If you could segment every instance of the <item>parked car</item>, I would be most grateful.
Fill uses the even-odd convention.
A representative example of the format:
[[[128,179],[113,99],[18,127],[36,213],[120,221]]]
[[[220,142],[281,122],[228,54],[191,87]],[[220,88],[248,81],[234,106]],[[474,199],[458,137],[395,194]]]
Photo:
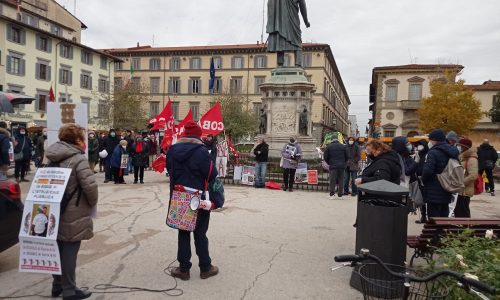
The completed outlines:
[[[21,190],[19,184],[12,180],[4,180],[0,182],[0,252],[5,250],[18,243],[18,236],[20,228],[24,206],[21,200]]]

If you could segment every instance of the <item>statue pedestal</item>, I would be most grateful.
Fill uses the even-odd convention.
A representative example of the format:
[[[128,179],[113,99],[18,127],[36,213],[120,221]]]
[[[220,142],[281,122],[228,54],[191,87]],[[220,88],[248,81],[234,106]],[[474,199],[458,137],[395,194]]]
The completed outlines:
[[[263,96],[262,103],[267,115],[266,139],[270,149],[269,154],[270,157],[280,157],[282,148],[288,141],[291,136],[295,137],[302,149],[303,153],[302,159],[313,159],[317,158],[317,153],[315,149],[319,144],[315,139],[311,137],[312,123],[311,119],[312,101],[312,97],[316,89],[315,85],[307,80],[306,73],[303,68],[295,67],[281,67],[272,70],[270,79],[259,86]],[[307,117],[305,124],[300,124],[300,115],[306,110]],[[299,134],[300,125],[307,125],[306,135]]]

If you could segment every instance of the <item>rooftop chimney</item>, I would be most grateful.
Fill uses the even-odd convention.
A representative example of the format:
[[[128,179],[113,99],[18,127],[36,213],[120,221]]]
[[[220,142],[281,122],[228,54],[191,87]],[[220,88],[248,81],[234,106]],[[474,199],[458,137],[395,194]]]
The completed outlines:
[[[140,45],[138,41],[137,43],[137,47],[140,47]]]

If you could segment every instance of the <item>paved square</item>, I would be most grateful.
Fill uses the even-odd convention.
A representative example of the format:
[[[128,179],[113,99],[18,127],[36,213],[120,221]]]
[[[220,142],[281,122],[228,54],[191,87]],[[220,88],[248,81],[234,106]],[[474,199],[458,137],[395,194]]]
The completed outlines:
[[[297,190],[292,193],[246,187],[226,186],[226,204],[222,210],[212,213],[208,234],[213,262],[221,271],[218,276],[205,280],[199,278],[198,260],[193,246],[191,281],[178,281],[178,287],[183,290],[185,299],[362,299],[361,294],[348,285],[350,269],[346,268],[331,273],[330,267],[334,265],[333,256],[337,254],[349,254],[354,252],[355,230],[352,226],[355,218],[356,199],[349,196],[342,200],[329,200],[326,193],[308,192]],[[145,176],[145,185],[133,185],[131,176],[125,177],[128,185],[103,184],[103,175],[98,173],[99,191],[98,217],[95,221],[95,236],[92,240],[84,242],[78,258],[77,284],[93,288],[97,284],[110,284],[161,289],[174,287],[174,280],[163,273],[164,268],[176,259],[177,243],[177,232],[165,226],[168,192],[168,182],[165,176],[148,171]],[[34,294],[50,295],[51,276],[22,273],[17,273],[18,247],[16,246],[0,254],[0,296]],[[475,197],[471,202],[471,209],[474,217],[500,218],[500,198],[485,194]],[[166,295],[140,292],[126,294],[94,294],[91,299],[165,299]],[[412,214],[409,218],[409,233],[418,233],[422,227],[414,223],[417,217]],[[29,190],[29,184],[23,184],[22,189],[25,194]]]

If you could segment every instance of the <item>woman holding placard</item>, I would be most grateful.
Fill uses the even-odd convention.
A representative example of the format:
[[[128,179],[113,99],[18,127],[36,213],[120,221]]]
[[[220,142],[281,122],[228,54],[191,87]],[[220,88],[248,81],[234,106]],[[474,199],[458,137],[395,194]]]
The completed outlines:
[[[84,129],[75,124],[66,124],[59,129],[59,141],[51,145],[46,151],[46,155],[50,162],[49,165],[56,165],[62,168],[71,168],[72,170],[65,192],[66,203],[61,205],[61,212],[59,224],[57,241],[59,249],[61,261],[62,275],[53,275],[52,296],[57,297],[62,293],[64,299],[84,299],[90,297],[91,293],[77,288],[75,273],[77,256],[82,240],[88,240],[93,237],[93,226],[92,215],[98,200],[98,189],[94,174],[90,169],[85,153],[86,146],[85,142]]]

